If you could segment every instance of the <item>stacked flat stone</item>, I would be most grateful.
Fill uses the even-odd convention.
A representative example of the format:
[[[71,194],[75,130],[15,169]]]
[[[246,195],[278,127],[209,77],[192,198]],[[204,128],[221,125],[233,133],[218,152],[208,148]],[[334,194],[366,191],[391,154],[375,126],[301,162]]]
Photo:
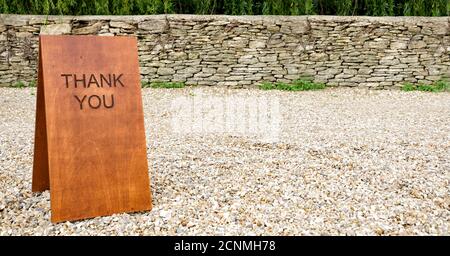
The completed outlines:
[[[198,85],[238,87],[251,87],[265,81],[274,82],[290,82],[301,77],[309,77],[332,86],[383,88],[396,88],[408,82],[429,84],[450,76],[450,17],[347,17],[325,16],[223,16],[171,15],[136,16],[42,16],[0,15],[0,85],[10,85],[20,81],[30,82],[36,79],[37,72],[38,34],[63,34],[111,36],[120,35],[134,35],[138,37],[142,81],[184,82],[188,85]]]

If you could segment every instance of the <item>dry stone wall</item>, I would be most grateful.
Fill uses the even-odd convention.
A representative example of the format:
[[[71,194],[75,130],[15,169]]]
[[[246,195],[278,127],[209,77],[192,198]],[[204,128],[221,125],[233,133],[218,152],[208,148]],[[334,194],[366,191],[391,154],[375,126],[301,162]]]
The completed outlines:
[[[63,34],[111,36],[120,35],[134,35],[138,37],[139,47],[140,70],[143,81],[163,81],[184,82],[189,85],[213,85],[237,87],[253,86],[264,81],[290,82],[300,77],[309,77],[332,86],[383,88],[395,88],[407,82],[429,83],[450,76],[450,34],[449,17],[346,17],[324,16],[221,16],[169,15],[135,16],[38,16],[0,15],[0,85],[10,85],[19,81],[30,82],[36,79],[37,70],[38,34]]]

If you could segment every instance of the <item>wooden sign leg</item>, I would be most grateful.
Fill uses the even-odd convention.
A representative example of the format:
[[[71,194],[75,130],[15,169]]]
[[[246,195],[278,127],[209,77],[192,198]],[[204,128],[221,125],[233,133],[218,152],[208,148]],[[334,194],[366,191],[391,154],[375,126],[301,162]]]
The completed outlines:
[[[33,192],[37,192],[46,190],[50,189],[49,172],[48,152],[47,143],[46,115],[45,112],[45,100],[43,86],[43,77],[42,66],[41,49],[39,49],[39,66],[38,75],[37,98],[36,108],[35,131],[34,157],[33,166],[32,189]]]

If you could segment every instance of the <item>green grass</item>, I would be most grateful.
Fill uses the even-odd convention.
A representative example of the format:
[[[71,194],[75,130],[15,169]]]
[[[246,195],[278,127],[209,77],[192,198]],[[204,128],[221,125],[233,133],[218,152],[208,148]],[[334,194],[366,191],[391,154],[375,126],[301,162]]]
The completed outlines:
[[[36,87],[36,81],[26,82],[22,81],[18,81],[14,83],[10,86],[13,88],[23,88],[32,87]]]
[[[142,84],[142,88],[184,88],[185,86],[186,85],[182,82],[143,82]]]
[[[17,88],[24,88],[28,86],[22,81],[19,81],[15,83],[10,87]]]
[[[26,86],[24,82],[20,81],[19,82],[15,82],[12,86],[14,88],[25,88]]]
[[[273,83],[265,82],[260,85],[259,88],[263,90],[275,90],[298,91],[318,90],[325,89],[326,85],[322,83],[316,83],[312,81],[308,80],[305,80],[300,79],[296,80],[291,83],[280,83],[282,82]]]
[[[34,81],[29,82],[28,87],[36,87],[37,84],[36,81],[32,80]]]
[[[434,83],[430,85],[422,84],[414,84],[410,83],[404,84],[402,88],[400,88],[404,91],[414,91],[433,92],[440,92],[449,91],[450,93],[450,83],[441,80]]]

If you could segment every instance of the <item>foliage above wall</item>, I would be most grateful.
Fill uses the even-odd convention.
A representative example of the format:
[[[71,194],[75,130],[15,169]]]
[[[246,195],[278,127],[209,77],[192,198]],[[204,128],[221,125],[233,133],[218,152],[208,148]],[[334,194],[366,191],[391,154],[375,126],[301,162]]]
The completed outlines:
[[[303,15],[307,14],[330,15],[359,15],[382,16],[445,16],[450,14],[450,0],[0,0],[0,13],[33,14],[76,15],[126,15],[175,13],[184,14],[217,14],[240,15]]]

